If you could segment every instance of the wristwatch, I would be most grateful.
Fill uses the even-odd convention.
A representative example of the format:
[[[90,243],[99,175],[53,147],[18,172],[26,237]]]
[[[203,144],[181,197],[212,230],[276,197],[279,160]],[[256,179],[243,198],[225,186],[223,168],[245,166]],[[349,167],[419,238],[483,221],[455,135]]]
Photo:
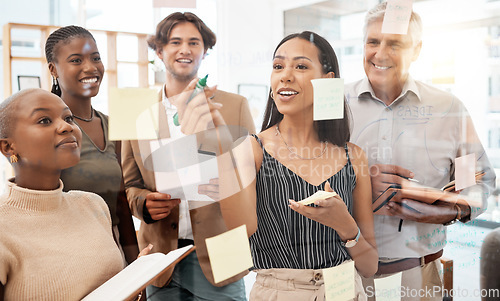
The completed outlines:
[[[460,206],[457,204],[455,204],[455,207],[457,211],[457,216],[456,214],[455,218],[448,222],[443,224],[444,226],[448,226],[453,224],[460,220],[462,218],[462,214]]]
[[[341,245],[345,247],[350,248],[355,246],[359,240],[360,234],[360,230],[358,226],[358,231],[356,237],[354,239],[348,240],[345,242],[341,241]]]

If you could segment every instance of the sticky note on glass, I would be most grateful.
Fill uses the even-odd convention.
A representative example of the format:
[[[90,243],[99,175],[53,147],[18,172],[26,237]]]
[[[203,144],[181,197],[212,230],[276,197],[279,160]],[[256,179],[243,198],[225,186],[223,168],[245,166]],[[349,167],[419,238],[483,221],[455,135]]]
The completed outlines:
[[[385,12],[381,32],[387,34],[407,34],[412,10],[412,0],[388,0],[386,10]]]
[[[158,137],[158,118],[159,114],[158,97],[158,91],[146,88],[110,88],[108,105],[109,115],[109,140],[137,140],[154,139]]]
[[[325,296],[327,301],[342,301],[354,299],[355,295],[355,291],[354,284],[355,280],[354,275],[355,272],[354,261],[349,261],[339,265],[331,268],[323,269],[323,276],[325,284]]]
[[[473,154],[466,155],[455,159],[455,186],[456,186],[455,190],[461,190],[468,187],[472,186],[476,184],[475,172],[476,168],[476,158],[475,153],[471,153]]]
[[[340,78],[323,78],[319,79],[310,80],[313,86],[314,103],[313,118],[315,120],[319,120],[342,119],[344,115],[344,80]]]
[[[401,282],[402,274],[400,271],[399,273],[386,277],[382,278],[378,278],[374,279],[375,291],[376,301],[401,301]]]
[[[219,235],[206,239],[207,249],[213,273],[215,283],[218,283],[236,275],[248,269],[253,266],[246,226],[245,224],[241,226]]]

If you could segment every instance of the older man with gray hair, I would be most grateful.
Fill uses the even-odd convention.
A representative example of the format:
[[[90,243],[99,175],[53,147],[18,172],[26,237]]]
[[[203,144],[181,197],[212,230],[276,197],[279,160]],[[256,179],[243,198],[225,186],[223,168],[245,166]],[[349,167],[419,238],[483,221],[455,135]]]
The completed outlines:
[[[367,12],[364,30],[364,69],[367,77],[346,86],[346,95],[353,114],[354,123],[351,141],[364,149],[368,156],[372,181],[372,191],[374,200],[390,186],[397,187],[409,179],[417,180],[422,185],[439,189],[455,177],[455,158],[475,154],[475,171],[484,171],[485,175],[477,184],[460,191],[459,198],[464,201],[455,204],[438,201],[431,205],[415,199],[404,199],[397,195],[384,206],[385,215],[374,215],[375,231],[379,255],[379,268],[375,278],[387,276],[402,272],[402,282],[400,292],[403,300],[442,300],[442,285],[439,260],[446,242],[446,226],[457,221],[468,222],[482,212],[495,181],[495,175],[476,133],[468,112],[460,100],[450,94],[413,79],[409,74],[410,65],[418,58],[422,45],[422,23],[419,15],[412,11],[407,34],[391,34],[382,32],[382,25],[387,5],[385,1]],[[365,281],[365,290],[372,301],[375,294],[372,278]]]

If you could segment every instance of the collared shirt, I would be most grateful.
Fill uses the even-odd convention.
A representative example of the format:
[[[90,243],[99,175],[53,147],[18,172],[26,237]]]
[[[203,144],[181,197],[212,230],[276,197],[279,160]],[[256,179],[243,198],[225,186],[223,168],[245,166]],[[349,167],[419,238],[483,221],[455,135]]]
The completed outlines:
[[[186,200],[181,200],[179,207],[179,218],[178,239],[193,239],[193,236],[190,217],[188,201]],[[173,125],[173,117],[177,111],[176,107],[169,101],[166,95],[165,88],[166,90],[165,84],[162,88],[162,103],[166,109],[168,124],[170,135],[170,139],[177,139],[185,136],[181,131],[181,127]]]
[[[345,92],[353,117],[353,126],[351,142],[358,145],[366,152],[370,166],[376,164],[392,164],[401,166],[415,173],[414,178],[423,185],[440,189],[454,178],[455,167],[454,162],[455,158],[474,153],[476,157],[476,171],[483,170],[487,173],[479,184],[460,192],[466,195],[472,211],[471,218],[475,217],[485,208],[486,200],[494,186],[495,174],[476,133],[469,115],[461,101],[451,94],[415,80],[409,77],[404,86],[401,95],[388,106],[376,96],[367,78],[347,85]],[[375,231],[379,257],[384,258],[395,258],[418,257],[434,253],[443,248],[446,242],[446,234],[444,226],[440,225],[414,222],[405,220],[399,233],[398,229],[400,218],[382,215],[374,215]]]

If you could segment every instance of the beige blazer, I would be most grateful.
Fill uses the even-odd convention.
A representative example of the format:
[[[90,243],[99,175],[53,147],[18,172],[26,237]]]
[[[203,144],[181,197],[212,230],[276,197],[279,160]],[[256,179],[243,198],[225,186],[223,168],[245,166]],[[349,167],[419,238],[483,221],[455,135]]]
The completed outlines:
[[[142,140],[122,141],[122,162],[125,186],[130,208],[134,216],[142,220],[138,236],[138,242],[141,250],[150,243],[154,244],[152,251],[166,253],[178,247],[179,207],[173,209],[168,217],[150,224],[145,223],[143,217],[143,206],[147,194],[156,190],[154,172],[145,168],[141,156],[140,149],[149,148],[149,141]],[[210,205],[198,208],[190,211],[193,234],[196,250],[200,265],[207,280],[215,286],[223,286],[240,279],[249,272],[244,272],[225,281],[215,284],[209,260],[205,242],[205,238],[217,235],[227,231],[221,215],[219,203],[215,202]],[[251,133],[255,133],[255,128],[247,100],[242,96],[218,90],[213,101],[220,103],[224,106],[219,110],[227,125],[237,125],[247,129]],[[173,267],[156,280],[153,285],[160,287],[165,286],[169,281],[173,272]],[[168,128],[165,111],[160,109],[160,129]],[[169,137],[160,132],[160,137]]]

